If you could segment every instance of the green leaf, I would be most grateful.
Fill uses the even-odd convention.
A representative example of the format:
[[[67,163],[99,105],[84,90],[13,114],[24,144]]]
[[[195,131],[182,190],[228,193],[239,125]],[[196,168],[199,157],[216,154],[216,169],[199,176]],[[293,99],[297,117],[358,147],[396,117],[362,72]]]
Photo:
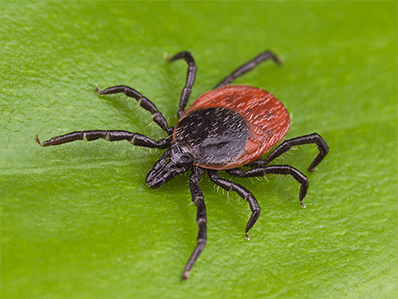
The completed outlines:
[[[392,298],[398,296],[397,236],[397,7],[395,2],[49,2],[3,2],[0,17],[0,102],[1,294],[3,298],[174,298]],[[260,87],[271,92],[285,104],[292,115],[292,124],[288,138],[319,132],[330,146],[330,153],[314,173],[308,173],[310,188],[305,201],[307,208],[302,210],[298,202],[299,185],[290,177],[269,176],[266,180],[233,179],[253,192],[262,207],[262,214],[250,233],[250,242],[244,239],[244,227],[250,215],[249,205],[237,195],[218,191],[206,176],[200,184],[205,196],[208,218],[208,243],[186,282],[179,281],[182,270],[194,247],[197,233],[196,209],[191,201],[187,173],[154,191],[145,184],[145,175],[163,152],[134,147],[127,142],[77,142],[46,148],[39,147],[34,140],[35,133],[43,140],[77,130],[118,129],[142,133],[158,140],[167,135],[151,121],[150,115],[133,100],[121,95],[99,97],[93,89],[125,84],[134,87],[154,102],[172,126],[177,122],[177,105],[186,74],[184,62],[169,64],[162,58],[183,50],[192,51],[199,68],[190,101],[210,89],[229,72],[267,48],[284,57],[284,67],[265,63],[235,82]],[[306,146],[286,154],[275,163],[293,165],[304,172],[317,153],[316,146]]]

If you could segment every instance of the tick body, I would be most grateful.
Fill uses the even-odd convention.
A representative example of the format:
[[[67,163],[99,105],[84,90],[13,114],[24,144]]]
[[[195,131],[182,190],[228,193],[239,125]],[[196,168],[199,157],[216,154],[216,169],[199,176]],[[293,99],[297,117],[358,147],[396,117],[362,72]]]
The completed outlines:
[[[210,169],[222,170],[235,168],[249,163],[261,157],[280,141],[286,134],[290,125],[290,117],[285,107],[273,95],[266,91],[255,87],[240,85],[229,85],[206,93],[193,102],[176,125],[173,136],[173,142],[184,142],[190,146],[196,157],[194,165]]]
[[[207,235],[206,225],[207,221],[204,197],[199,185],[200,178],[207,172],[211,181],[228,191],[234,191],[250,204],[251,215],[245,229],[246,238],[249,239],[248,234],[260,215],[260,206],[252,193],[242,186],[219,176],[219,171],[224,171],[233,177],[257,177],[272,174],[290,175],[300,183],[299,202],[304,207],[302,202],[307,192],[309,183],[308,178],[297,169],[289,165],[268,165],[273,160],[287,151],[293,146],[315,143],[320,151],[307,170],[312,172],[330,150],[320,134],[314,133],[284,141],[263,159],[262,156],[268,152],[284,138],[290,126],[290,117],[284,105],[267,91],[254,87],[243,85],[230,85],[235,79],[254,68],[261,62],[271,59],[278,64],[282,63],[272,51],[263,52],[231,73],[211,90],[198,98],[185,110],[196,75],[196,65],[191,53],[184,51],[173,56],[169,61],[184,59],[188,65],[186,84],[183,88],[177,113],[179,120],[175,127],[169,127],[165,118],[152,102],[135,89],[127,86],[116,86],[97,92],[101,95],[123,93],[137,101],[141,107],[150,112],[154,121],[166,132],[167,137],[156,141],[142,134],[116,130],[104,130],[78,131],[55,137],[41,144],[36,134],[36,141],[42,146],[56,145],[77,140],[91,141],[101,138],[110,141],[126,140],[137,146],[165,149],[164,153],[150,170],[145,179],[150,187],[156,189],[180,174],[191,171],[189,183],[193,203],[197,206],[197,224],[199,229],[196,246],[184,269],[181,280],[187,279],[193,265],[205,247]],[[245,166],[250,169],[244,170],[240,166]]]

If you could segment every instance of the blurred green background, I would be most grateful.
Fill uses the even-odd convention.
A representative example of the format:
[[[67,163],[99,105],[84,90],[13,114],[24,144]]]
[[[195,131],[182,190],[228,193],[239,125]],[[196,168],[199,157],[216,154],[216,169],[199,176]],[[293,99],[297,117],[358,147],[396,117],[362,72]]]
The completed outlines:
[[[397,4],[393,2],[37,2],[3,2],[0,9],[0,100],[1,294],[3,298],[374,298],[398,297],[397,226]],[[191,50],[199,67],[191,101],[210,89],[229,72],[265,49],[271,49],[283,57],[286,62],[282,68],[267,62],[237,81],[269,90],[286,105],[293,118],[288,138],[318,132],[329,144],[331,151],[315,173],[308,174],[311,186],[305,201],[307,208],[301,210],[298,200],[299,185],[290,177],[269,176],[266,180],[233,179],[252,191],[262,207],[262,214],[251,232],[249,242],[244,237],[244,228],[250,214],[248,204],[235,194],[227,194],[217,189],[206,176],[200,184],[205,196],[208,215],[208,243],[187,281],[179,281],[183,268],[195,245],[197,231],[195,206],[191,203],[187,173],[154,191],[143,182],[147,173],[163,151],[135,148],[127,142],[110,143],[103,140],[88,143],[78,142],[41,149],[34,140],[35,133],[43,140],[76,130],[119,129],[143,133],[155,139],[165,138],[165,134],[152,122],[149,114],[124,95],[100,97],[93,90],[97,83],[100,89],[119,84],[131,85],[152,100],[173,126],[177,122],[176,112],[181,89],[185,81],[186,65],[182,62],[168,64],[163,57],[184,50]],[[306,146],[290,152],[274,163],[291,164],[304,172],[317,152],[316,146]]]

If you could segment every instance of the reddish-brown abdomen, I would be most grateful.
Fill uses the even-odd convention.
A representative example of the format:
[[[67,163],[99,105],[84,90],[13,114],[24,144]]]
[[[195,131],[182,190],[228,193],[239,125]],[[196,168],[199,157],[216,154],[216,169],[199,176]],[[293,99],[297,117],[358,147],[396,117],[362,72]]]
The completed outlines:
[[[196,110],[200,109],[220,107],[226,108],[236,112],[244,119],[249,132],[249,135],[242,155],[230,163],[221,165],[204,165],[197,163],[201,167],[215,169],[229,169],[241,166],[249,163],[259,158],[267,152],[280,141],[282,140],[287,133],[290,126],[290,118],[288,112],[282,103],[278,100],[270,93],[259,88],[243,85],[232,85],[209,91],[194,101],[188,109],[183,114],[182,118]]]

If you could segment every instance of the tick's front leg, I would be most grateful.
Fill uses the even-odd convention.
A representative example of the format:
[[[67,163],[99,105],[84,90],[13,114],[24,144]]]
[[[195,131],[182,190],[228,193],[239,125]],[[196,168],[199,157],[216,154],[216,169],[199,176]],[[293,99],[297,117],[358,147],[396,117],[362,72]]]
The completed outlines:
[[[197,215],[196,219],[199,230],[197,238],[197,244],[194,250],[185,267],[182,275],[180,280],[185,280],[189,278],[190,271],[194,264],[197,259],[203,250],[205,246],[207,237],[207,233],[206,222],[207,224],[206,210],[203,193],[198,185],[201,176],[205,173],[204,169],[197,167],[193,167],[192,173],[189,181],[192,198],[193,203],[197,206]]]

